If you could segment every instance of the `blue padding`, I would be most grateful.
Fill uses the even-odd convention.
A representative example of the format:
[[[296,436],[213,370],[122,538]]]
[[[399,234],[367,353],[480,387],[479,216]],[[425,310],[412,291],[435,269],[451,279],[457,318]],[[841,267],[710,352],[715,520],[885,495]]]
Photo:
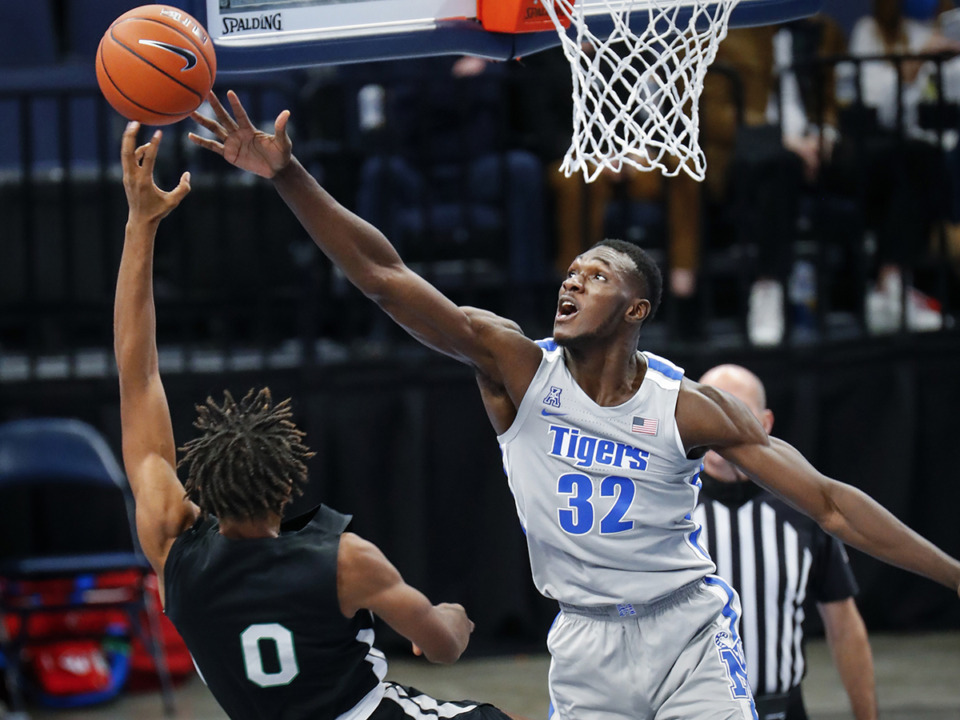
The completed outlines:
[[[15,421],[0,426],[0,485],[26,484],[38,480],[112,485],[122,488],[126,487],[126,480],[110,449],[100,434],[89,425],[78,420],[52,418]]]
[[[245,72],[261,70],[298,68],[328,64],[337,64],[427,56],[468,54],[503,61],[532,54],[560,44],[557,35],[553,30],[519,35],[487,32],[474,20],[453,20],[439,23],[435,29],[420,31],[298,43],[287,43],[254,47],[244,47],[216,45],[218,72]],[[739,27],[777,23],[812,15],[821,9],[824,0],[753,0],[736,7],[731,18],[731,27]],[[180,5],[208,27],[204,0],[181,0]],[[610,33],[613,23],[609,18],[597,16],[590,21],[591,31],[600,36]],[[642,28],[647,14],[639,12],[632,16],[634,29]]]

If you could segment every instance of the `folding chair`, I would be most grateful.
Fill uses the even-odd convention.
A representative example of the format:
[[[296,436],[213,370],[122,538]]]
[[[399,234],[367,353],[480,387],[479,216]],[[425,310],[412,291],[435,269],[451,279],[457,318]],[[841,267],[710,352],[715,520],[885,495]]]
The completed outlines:
[[[173,692],[160,633],[158,609],[144,582],[151,571],[136,542],[132,496],[124,475],[103,437],[92,426],[74,419],[31,419],[0,424],[0,648],[5,660],[4,673],[13,712],[24,713],[22,650],[32,639],[29,618],[38,615],[81,609],[118,609],[125,612],[135,633],[153,656],[159,676],[164,710],[169,716],[174,710]],[[49,603],[34,594],[17,591],[24,582],[71,578],[79,590]],[[85,577],[112,571],[131,571],[137,581],[122,591],[102,592],[83,590]],[[18,621],[15,632],[6,632],[7,617]],[[43,643],[57,639],[44,633]],[[150,633],[144,626],[142,618],[148,618]]]

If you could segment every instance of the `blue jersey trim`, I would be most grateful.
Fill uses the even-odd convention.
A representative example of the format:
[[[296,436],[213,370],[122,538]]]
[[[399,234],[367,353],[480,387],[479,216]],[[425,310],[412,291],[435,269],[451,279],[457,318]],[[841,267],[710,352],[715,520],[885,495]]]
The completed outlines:
[[[661,373],[666,377],[673,380],[681,380],[683,376],[683,372],[677,368],[657,358],[649,357],[647,359],[649,369],[651,369]]]
[[[537,340],[536,343],[538,345],[549,352],[555,351],[558,347],[555,341],[551,338],[544,338],[546,339]]]
[[[700,536],[702,531],[702,527],[698,525],[694,531],[688,536],[689,541],[696,551],[700,553],[703,558],[712,561],[707,551],[700,545]],[[686,519],[692,519],[689,514]]]
[[[725,581],[719,577],[714,575],[709,575],[704,578],[705,583],[716,586],[723,590],[726,594],[728,599],[723,609],[722,614],[729,620],[731,636],[738,642],[740,641],[737,625],[739,617],[733,606],[734,592],[730,586]]]
[[[722,589],[727,594],[727,601],[721,613],[729,620],[731,635],[737,644],[741,643],[737,629],[738,616],[733,607],[733,602],[735,594],[731,587],[720,577],[713,575],[709,575],[704,578],[705,584],[716,586]],[[749,696],[750,709],[754,720],[759,720],[754,697],[751,690]]]
[[[688,539],[690,543],[704,558],[712,561],[707,551],[700,543],[700,537],[702,530],[701,525],[696,525],[696,529],[689,534]],[[702,490],[702,483],[700,480],[700,474],[704,468],[701,463],[700,470],[690,479],[690,484]],[[688,513],[685,517],[685,519],[692,521],[692,513]]]

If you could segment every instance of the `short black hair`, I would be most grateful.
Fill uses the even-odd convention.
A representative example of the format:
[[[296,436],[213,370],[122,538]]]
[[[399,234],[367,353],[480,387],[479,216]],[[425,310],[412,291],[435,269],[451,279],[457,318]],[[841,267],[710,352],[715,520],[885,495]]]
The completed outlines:
[[[179,449],[185,453],[178,466],[187,465],[186,496],[204,512],[221,518],[254,519],[265,517],[270,513],[281,514],[284,505],[295,495],[302,494],[307,478],[306,460],[314,455],[302,442],[304,434],[291,420],[292,412],[289,398],[274,406],[269,388],[251,389],[238,404],[229,392],[225,392],[223,405],[219,405],[209,396],[204,404],[197,406],[198,418],[193,424],[202,433]]]
[[[637,278],[640,282],[646,298],[651,304],[651,310],[646,320],[653,319],[661,303],[663,283],[661,272],[657,264],[649,254],[640,247],[632,243],[618,239],[608,238],[595,243],[594,247],[609,247],[626,255],[634,262],[637,272]]]

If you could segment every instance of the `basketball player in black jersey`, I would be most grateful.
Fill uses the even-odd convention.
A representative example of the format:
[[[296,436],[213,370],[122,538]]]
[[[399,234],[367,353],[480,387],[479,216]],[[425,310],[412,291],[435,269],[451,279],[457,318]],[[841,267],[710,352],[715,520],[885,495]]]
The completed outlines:
[[[153,250],[158,224],[191,190],[187,172],[172,192],[160,191],[152,177],[161,135],[158,130],[144,146],[136,147],[137,123],[131,123],[123,135],[121,157],[129,212],[115,300],[115,348],[120,384],[123,460],[136,503],[136,522],[142,549],[158,575],[164,609],[184,639],[208,687],[231,718],[257,720],[272,718],[312,720],[399,720],[403,718],[457,718],[461,720],[504,720],[511,717],[487,704],[439,701],[416,690],[385,681],[386,659],[374,646],[373,613],[379,616],[432,662],[454,663],[466,647],[473,625],[460,605],[432,603],[404,580],[376,546],[345,530],[351,518],[323,506],[289,525],[280,523],[284,507],[306,482],[306,460],[310,455],[292,421],[288,400],[274,405],[268,390],[252,391],[238,403],[228,394],[221,405],[210,399],[199,410],[199,436],[184,447],[188,477],[184,486],[178,480],[171,420],[158,368],[152,277]]]

